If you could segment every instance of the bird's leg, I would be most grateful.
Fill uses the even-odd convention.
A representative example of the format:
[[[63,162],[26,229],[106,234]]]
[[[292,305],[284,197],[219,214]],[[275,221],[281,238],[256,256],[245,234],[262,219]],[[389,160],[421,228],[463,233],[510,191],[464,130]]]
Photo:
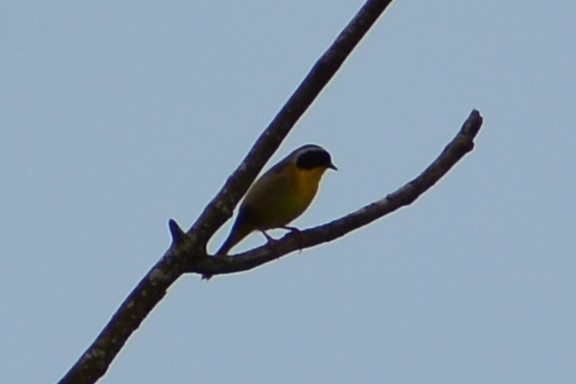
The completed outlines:
[[[301,236],[301,232],[298,228],[290,226],[284,226],[280,228],[282,228],[287,230],[290,231],[291,234],[294,234],[297,244],[298,242],[299,252],[302,252],[303,246],[303,244]]]
[[[278,248],[276,247],[278,243],[278,240],[277,240],[262,230],[261,231],[265,238],[266,236],[266,245],[270,247],[275,254],[278,254]]]
[[[267,241],[267,245],[275,246],[278,242],[279,241],[273,238],[273,237],[269,235],[263,230],[261,230],[262,234],[266,237]]]
[[[261,230],[261,233],[266,237],[267,241],[268,244],[272,243],[276,243],[278,241],[269,235],[263,230]]]

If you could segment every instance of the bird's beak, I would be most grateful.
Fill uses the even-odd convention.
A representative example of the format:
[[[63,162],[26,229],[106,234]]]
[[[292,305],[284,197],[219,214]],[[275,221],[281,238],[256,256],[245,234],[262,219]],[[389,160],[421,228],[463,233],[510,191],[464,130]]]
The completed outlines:
[[[332,169],[333,170],[337,171],[338,169],[334,164],[330,163],[328,166],[328,168]]]

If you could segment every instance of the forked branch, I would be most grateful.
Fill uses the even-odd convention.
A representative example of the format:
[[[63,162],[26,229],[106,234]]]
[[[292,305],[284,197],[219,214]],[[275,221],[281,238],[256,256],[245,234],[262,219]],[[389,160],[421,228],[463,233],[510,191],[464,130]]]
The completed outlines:
[[[336,239],[352,231],[360,228],[402,207],[410,204],[429,189],[437,182],[461,159],[474,148],[474,140],[482,125],[482,118],[478,110],[473,110],[453,140],[446,146],[442,152],[420,175],[389,195],[349,214],[326,224],[300,231],[296,234],[290,233],[272,245],[263,246],[237,255],[217,257],[205,257],[199,260],[188,258],[189,262],[186,266],[186,271],[199,273],[209,277],[219,274],[224,274],[245,271],[275,260],[296,250],[307,248]]]

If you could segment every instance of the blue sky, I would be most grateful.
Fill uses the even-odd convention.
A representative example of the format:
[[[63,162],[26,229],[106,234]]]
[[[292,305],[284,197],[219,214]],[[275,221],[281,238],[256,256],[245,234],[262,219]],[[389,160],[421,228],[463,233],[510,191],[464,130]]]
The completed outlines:
[[[576,382],[576,339],[576,275],[573,192],[575,188],[573,110],[576,97],[576,4],[572,1],[397,1],[393,4],[292,132],[273,160],[306,143],[319,143],[330,151],[340,171],[328,173],[313,207],[293,224],[303,229],[340,216],[391,192],[425,168],[453,136],[473,107],[486,118],[475,149],[441,182],[411,206],[332,243],[295,254],[251,272],[202,281],[196,276],[184,276],[134,335],[101,382],[308,383],[508,383]],[[0,191],[1,330],[2,334],[0,383],[57,382],[95,337],[123,299],[169,245],[167,219],[174,218],[185,227],[191,224],[323,51],[363,3],[358,0],[226,3],[169,1],[42,2],[6,0],[0,6]],[[246,249],[264,241],[255,234],[237,248]],[[216,249],[229,229],[225,226],[210,246]]]

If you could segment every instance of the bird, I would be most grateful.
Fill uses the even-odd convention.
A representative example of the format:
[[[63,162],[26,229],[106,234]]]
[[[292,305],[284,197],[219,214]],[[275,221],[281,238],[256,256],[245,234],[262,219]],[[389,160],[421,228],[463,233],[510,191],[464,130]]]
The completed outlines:
[[[280,228],[298,232],[297,228],[286,226],[302,214],[309,206],[316,195],[321,178],[328,169],[337,170],[328,151],[316,144],[307,144],[296,149],[262,175],[252,186],[241,204],[235,221],[227,238],[216,253],[217,256],[227,255],[230,250],[247,236],[254,231],[260,231],[270,243],[274,241],[266,232],[267,229]]]

